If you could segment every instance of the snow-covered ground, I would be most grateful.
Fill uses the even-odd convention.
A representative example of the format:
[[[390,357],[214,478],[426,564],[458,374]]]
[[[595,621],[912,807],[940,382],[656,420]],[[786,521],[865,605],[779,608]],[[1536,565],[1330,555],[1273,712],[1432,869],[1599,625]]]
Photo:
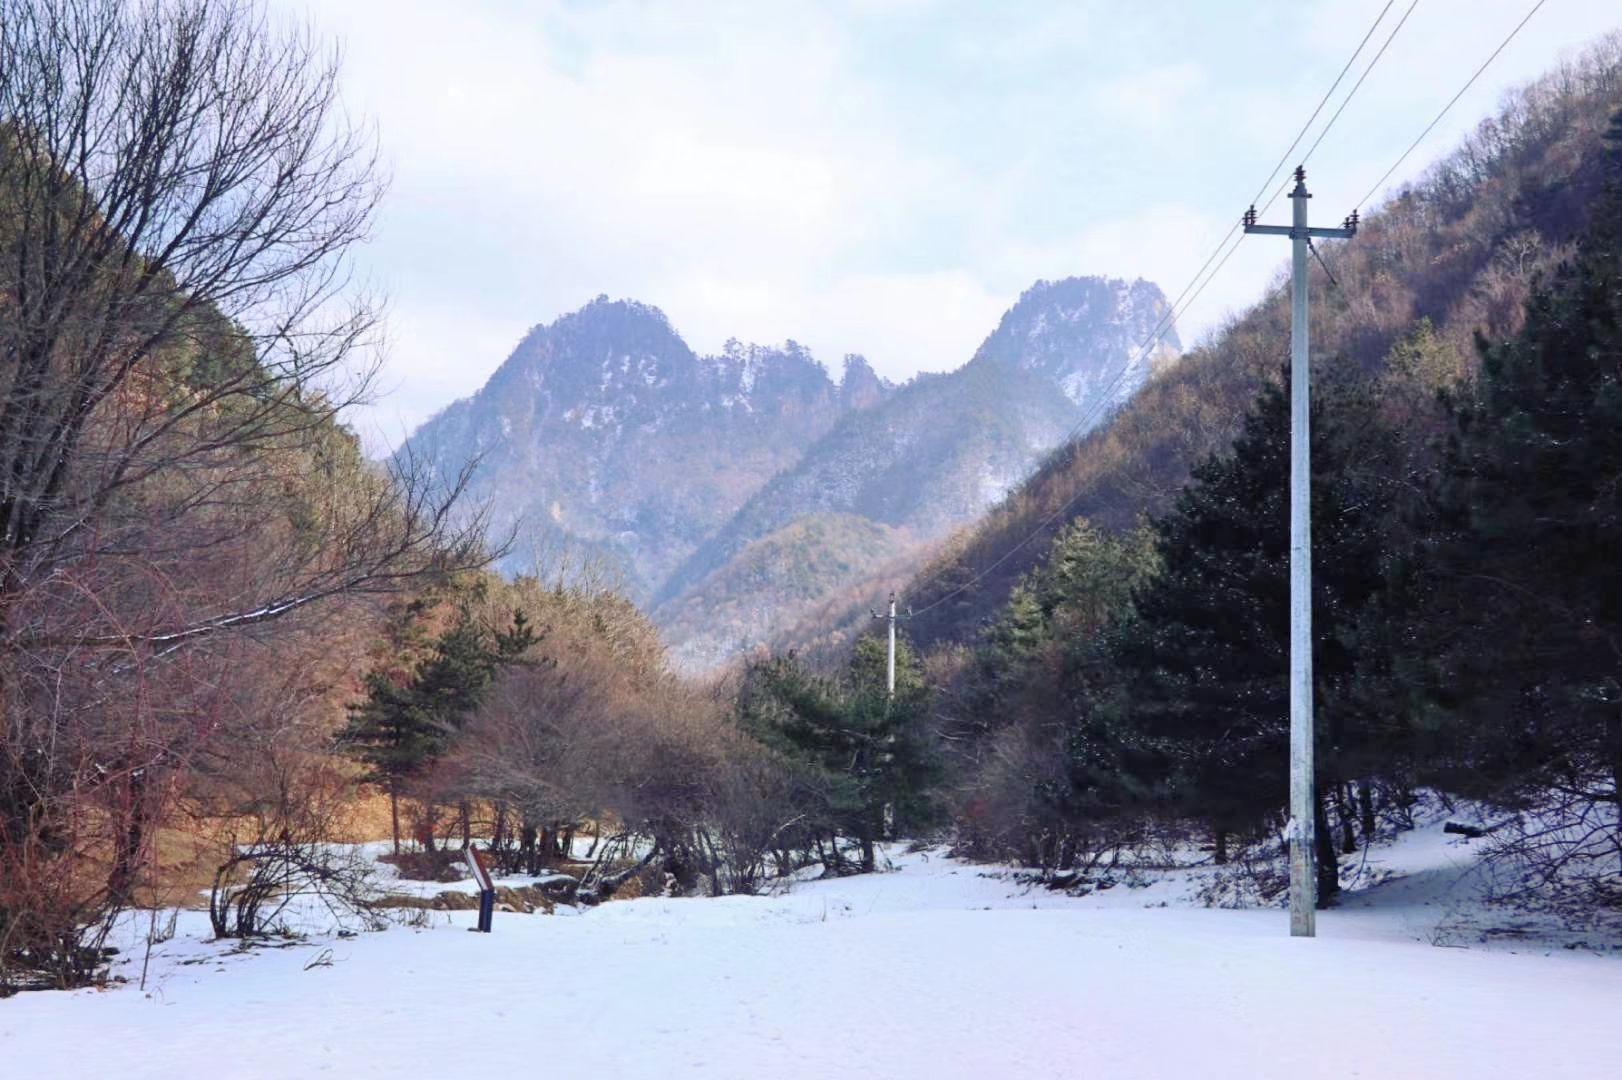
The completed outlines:
[[[1217,910],[1187,906],[1200,876],[1186,873],[1077,898],[1025,886],[1010,874],[957,862],[940,852],[892,853],[893,873],[802,883],[773,898],[637,899],[554,916],[501,914],[492,935],[467,934],[473,912],[431,913],[433,924],[242,953],[207,941],[206,917],[181,912],[177,937],[155,948],[145,993],[132,984],[102,992],[24,994],[0,1003],[0,1075],[7,1077],[483,1077],[1319,1077],[1541,1077],[1613,1075],[1622,1050],[1622,953],[1503,941],[1482,948],[1482,930],[1503,921],[1474,902],[1474,848],[1442,835],[1438,822],[1372,854],[1365,871],[1384,883],[1350,893],[1341,909],[1321,914],[1317,939],[1291,939],[1281,910]],[[139,978],[139,954],[120,973]]]

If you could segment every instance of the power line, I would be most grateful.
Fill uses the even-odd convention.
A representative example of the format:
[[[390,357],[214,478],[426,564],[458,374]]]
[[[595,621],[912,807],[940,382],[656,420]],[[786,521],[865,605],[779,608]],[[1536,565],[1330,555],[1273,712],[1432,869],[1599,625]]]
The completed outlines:
[[[1303,165],[1310,159],[1389,47],[1417,6],[1420,0],[1413,0],[1375,55],[1319,134],[1298,164]],[[1287,173],[1277,189],[1257,211],[1258,215],[1265,214],[1289,188],[1293,178]],[[1380,20],[1392,4],[1388,3],[1363,39],[1365,44]],[[1356,57],[1356,52],[1348,62],[1348,68]]]
[[[1445,105],[1421,132],[1356,205],[1359,209],[1369,200],[1422,142],[1499,55],[1548,0],[1537,0],[1528,12]]]
[[[1062,505],[1022,539],[987,566],[978,571],[971,579],[921,608],[909,611],[909,617],[917,617],[971,588],[1010,559],[1067,514],[1085,493],[1085,489],[1075,493]],[[1239,247],[1239,242],[1235,242],[1216,264],[1211,273],[1188,300],[1190,306]],[[1096,407],[1089,411],[1089,417],[1098,411]],[[1107,395],[1097,400],[1101,402],[1108,400]]]
[[[1305,165],[1319,147],[1362,85],[1389,47],[1417,6],[1420,0],[1413,0],[1375,55],[1302,158],[1298,164]],[[1290,187],[1291,177],[1287,173],[1279,186],[1258,211],[1258,215],[1265,214]],[[1364,40],[1365,44],[1375,28],[1372,25]],[[1381,17],[1390,6],[1389,2],[1386,9],[1382,9]]]
[[[1395,2],[1387,0],[1348,59],[1278,160],[1267,175],[1252,200],[1252,205],[1260,197],[1300,143],[1356,61]],[[1182,304],[1184,299],[1239,229],[1237,222],[1221,238],[1201,266],[1170,305],[1149,335],[1138,347],[1137,354],[1128,369],[1143,360],[1175,323],[1176,315],[1190,306],[1204,286],[1200,286],[1187,305]],[[1414,0],[1380,50],[1314,143],[1312,149],[1316,149],[1378,60],[1419,1]],[[1089,420],[1085,416],[1071,431],[1064,442],[1070,442]],[[1289,183],[1287,174],[1285,181],[1267,205],[1275,201]]]
[[[1364,71],[1301,160],[1299,164],[1304,165],[1311,157],[1374,68],[1379,62],[1418,4],[1419,0],[1413,0]]]
[[[1382,8],[1356,48],[1291,143],[1260,186],[1256,194],[1250,201],[1252,205],[1259,199],[1278,172],[1285,164],[1308,130],[1354,63],[1393,4],[1396,0],[1387,0],[1386,5]],[[1338,110],[1325,129],[1325,133],[1339,115],[1340,110]],[[1352,94],[1356,93],[1356,86],[1353,87]],[[1357,85],[1361,85],[1362,79],[1360,78]],[[1363,77],[1367,77],[1367,69]],[[1314,142],[1314,150],[1318,143]],[[1345,109],[1343,103],[1340,109]],[[1321,133],[1318,142],[1322,140]],[[1404,15],[1404,22],[1408,17]],[[1401,28],[1400,21],[1397,28]],[[1385,43],[1389,45],[1390,39]],[[1415,5],[1419,0],[1414,0]],[[1411,14],[1412,7],[1408,10]],[[1374,62],[1378,61],[1377,55]],[[1381,50],[1383,54],[1384,45]]]
[[[1335,289],[1339,290],[1340,286],[1332,271],[1316,246],[1309,237],[1307,241],[1308,249],[1317,260],[1328,280]]]
[[[1244,238],[1237,221],[1225,234],[1139,346],[1130,360],[1117,372],[1059,446],[1068,445],[1096,419],[1111,400],[1122,378],[1148,357],[1175,324],[1177,317],[1188,310],[1232,256]],[[1388,0],[1281,157],[1259,187],[1256,198],[1263,194],[1321,113],[1396,0]],[[1077,492],[1034,530],[967,581],[911,614],[919,616],[976,585],[1066,514],[1083,495]],[[1414,0],[1311,147],[1314,151],[1390,44],[1419,1]],[[1269,206],[1282,194],[1290,179],[1286,174],[1285,182],[1265,205]],[[1227,246],[1237,233],[1238,240]]]
[[[1175,324],[1176,317],[1189,308],[1205,286],[1201,284],[1195,291],[1195,285],[1239,229],[1236,222],[1224,235],[1135,352],[1133,359],[1117,375],[1101,400],[1106,400],[1124,373],[1143,361]],[[1344,65],[1320,99],[1287,148],[1265,178],[1252,200],[1252,204],[1260,197],[1307,133],[1372,37],[1396,0],[1387,0]],[[1419,1],[1413,0],[1409,8],[1318,137],[1308,155],[1315,150],[1400,29]],[[1093,418],[1090,414],[1081,419],[1069,432],[1061,444],[1071,442]],[[1284,183],[1268,202],[1269,207],[1288,186],[1289,178],[1287,174]]]
[[[1224,248],[1240,227],[1236,224],[1228,231],[1143,342],[1133,360],[1122,367],[1064,441],[1068,443],[1089,424],[1108,403],[1121,378],[1157,346],[1182,312],[1186,312],[1235,252],[1244,235],[1222,254]],[[1458,91],[1356,205],[1361,208],[1429,134],[1548,0],[1536,0],[1535,4]],[[1078,492],[1031,532],[973,577],[912,614],[922,614],[975,586],[1054,524],[1072,508],[1084,492]],[[1395,0],[1388,0],[1339,74],[1257,192],[1259,198],[1310,127],[1366,45]],[[1413,0],[1302,159],[1303,164],[1315,152],[1417,7],[1418,0]],[[1290,185],[1288,175],[1261,210],[1271,207]],[[1333,284],[1335,280],[1321,256],[1314,252]],[[1212,268],[1201,283],[1207,267]]]

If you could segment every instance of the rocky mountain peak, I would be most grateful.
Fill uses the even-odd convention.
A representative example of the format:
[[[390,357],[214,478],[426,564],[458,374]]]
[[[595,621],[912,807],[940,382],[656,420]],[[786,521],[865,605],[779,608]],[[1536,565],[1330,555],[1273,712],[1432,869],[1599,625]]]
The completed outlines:
[[[802,346],[790,339],[781,346],[746,344],[729,338],[720,355],[707,358],[714,382],[708,396],[722,408],[769,412],[805,405],[817,400],[831,399],[835,388],[825,368]]]
[[[487,384],[471,398],[455,403],[422,425],[402,451],[427,461],[447,478],[472,459],[480,462],[469,489],[470,503],[488,499],[496,526],[517,528],[520,540],[505,567],[522,571],[535,550],[568,551],[571,558],[598,560],[622,575],[634,596],[644,594],[759,487],[792,463],[850,409],[825,368],[793,340],[773,347],[729,341],[718,355],[700,357],[680,338],[660,308],[601,295],[582,308],[529,331]]]
[[[647,411],[650,400],[694,383],[698,373],[698,360],[658,308],[631,300],[613,300],[601,295],[581,309],[530,330],[477,397],[506,412],[522,411],[586,427],[624,421]]]
[[[993,505],[1055,445],[1138,388],[1150,367],[1136,352],[1167,311],[1164,297],[1150,282],[1084,277],[1036,283],[1019,298],[966,366],[892,385],[861,355],[846,356],[837,381],[802,345],[728,342],[714,355],[697,355],[653,305],[601,297],[528,333],[483,390],[437,415],[413,436],[406,449],[450,477],[477,460],[469,504],[487,503],[497,531],[511,527],[519,539],[503,568],[529,571],[538,557],[620,574],[633,598],[652,603],[682,661],[701,667],[727,658],[742,640],[766,640],[776,622],[848,583],[882,559],[917,550]],[[725,619],[699,617],[725,609]]]
[[[889,381],[880,378],[866,359],[858,354],[847,354],[844,359],[844,365],[839,387],[840,398],[847,408],[858,409],[868,408],[880,402],[895,386]]]
[[[1147,372],[1150,357],[1138,357],[1140,345],[1155,333],[1170,306],[1159,287],[1149,281],[1088,276],[1036,282],[1021,295],[975,354],[975,363],[1011,365],[1055,380],[1072,401],[1081,404],[1108,381],[1127,384],[1127,394],[1136,389]],[[1174,330],[1168,329],[1157,352],[1177,352],[1180,346]]]

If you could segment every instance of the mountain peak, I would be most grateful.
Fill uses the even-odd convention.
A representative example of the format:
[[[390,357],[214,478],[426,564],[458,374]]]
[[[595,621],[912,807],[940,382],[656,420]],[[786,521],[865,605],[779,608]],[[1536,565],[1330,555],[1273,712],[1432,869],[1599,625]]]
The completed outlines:
[[[530,330],[487,384],[473,396],[439,413],[414,434],[403,452],[424,454],[445,477],[478,460],[471,497],[491,502],[498,526],[517,526],[520,540],[506,567],[525,570],[534,551],[547,550],[600,561],[622,575],[632,592],[643,596],[747,498],[831,428],[849,408],[826,369],[798,342],[758,346],[731,339],[717,355],[699,356],[685,343],[659,307],[601,294],[582,307]]]
[[[549,326],[537,329],[561,343],[567,343],[572,351],[590,354],[601,348],[641,351],[664,352],[691,357],[692,353],[660,308],[632,299],[611,299],[604,293],[577,310],[560,316]]]
[[[733,337],[726,342],[720,355],[705,358],[713,384],[707,396],[722,408],[750,411],[778,411],[794,402],[805,403],[831,397],[834,386],[825,368],[801,345],[791,339],[780,346],[741,343]]]
[[[866,359],[858,354],[847,354],[844,359],[844,366],[838,390],[842,401],[849,408],[864,409],[876,404],[894,388],[890,381],[880,378]]]
[[[1040,280],[1023,292],[975,354],[976,363],[1009,365],[1053,379],[1073,402],[1080,405],[1109,385],[1111,398],[1123,401],[1146,377],[1151,356],[1141,355],[1143,344],[1155,337],[1170,309],[1164,295],[1156,284],[1142,279],[1127,280],[1095,276],[1077,276],[1054,281]],[[1152,354],[1176,353],[1180,347],[1174,328],[1167,327]]]
[[[530,332],[482,391],[424,425],[409,443],[448,477],[472,460],[482,462],[469,491],[492,507],[496,525],[517,527],[520,541],[506,568],[525,569],[533,552],[564,552],[567,559],[591,558],[623,575],[632,595],[661,604],[661,618],[680,622],[688,600],[740,589],[737,611],[772,612],[771,619],[788,618],[811,600],[779,581],[757,581],[758,562],[709,580],[751,544],[803,520],[868,522],[899,551],[931,542],[993,504],[1055,444],[1141,384],[1149,368],[1133,358],[1167,308],[1153,284],[1098,278],[1038,282],[1022,294],[967,366],[895,386],[857,353],[844,357],[837,381],[800,343],[750,344],[733,338],[712,355],[695,354],[656,306],[603,296]],[[817,571],[815,592],[834,588],[870,562],[870,534],[832,526],[781,532]],[[715,625],[673,643],[691,663],[708,663],[729,654],[740,627],[762,633],[753,614],[737,626]],[[830,562],[810,550],[818,545],[841,550]]]

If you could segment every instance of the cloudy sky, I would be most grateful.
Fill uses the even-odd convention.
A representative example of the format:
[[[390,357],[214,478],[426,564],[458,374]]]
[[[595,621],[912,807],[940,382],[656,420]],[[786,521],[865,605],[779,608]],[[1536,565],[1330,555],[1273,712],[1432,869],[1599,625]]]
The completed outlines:
[[[974,3],[949,0],[570,2],[527,0],[280,0],[344,44],[346,103],[375,122],[394,180],[362,269],[391,299],[383,400],[356,420],[374,449],[392,444],[438,408],[479,388],[524,332],[604,293],[659,305],[696,350],[716,351],[726,339],[803,342],[836,372],[844,353],[861,352],[891,378],[959,366],[1031,281],[1074,274],[1141,275],[1179,292],[1251,197],[1383,7],[1386,0],[1143,0]],[[1313,158],[1308,172],[1317,216],[1339,219],[1370,186],[1530,8],[1533,0],[1421,0]],[[1622,10],[1602,0],[1550,0],[1395,178],[1414,175],[1492,108],[1500,95],[1622,21]],[[1186,342],[1259,295],[1283,258],[1282,245],[1248,241],[1179,325]],[[1413,1],[1395,0],[1320,125]]]

